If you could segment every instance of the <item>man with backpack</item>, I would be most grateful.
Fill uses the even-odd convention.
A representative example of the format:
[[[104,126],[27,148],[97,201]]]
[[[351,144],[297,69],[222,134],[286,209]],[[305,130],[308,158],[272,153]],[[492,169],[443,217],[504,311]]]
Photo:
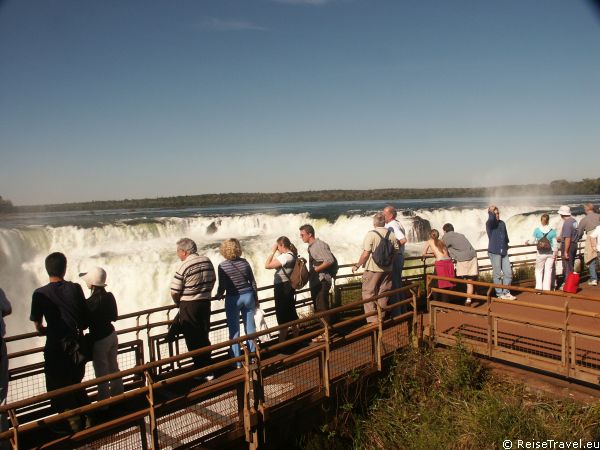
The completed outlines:
[[[373,223],[374,229],[369,231],[365,236],[363,240],[363,250],[358,261],[352,268],[353,273],[357,271],[360,267],[364,267],[362,279],[362,296],[363,300],[379,295],[392,289],[392,271],[395,254],[399,251],[399,245],[395,235],[391,230],[385,228],[385,218],[383,213],[376,213],[373,217]],[[366,314],[376,310],[376,302],[381,306],[387,306],[389,297],[385,296],[376,300],[364,304],[364,310]],[[366,318],[368,323],[377,322],[377,316],[373,315]]]
[[[304,243],[308,243],[309,263],[309,284],[313,306],[315,312],[321,312],[329,310],[329,293],[332,283],[332,277],[336,275],[338,266],[336,258],[332,253],[328,244],[315,237],[315,229],[309,224],[305,224],[300,227],[300,237]],[[326,316],[325,320],[329,323],[330,318]],[[315,340],[322,340],[322,338]]]

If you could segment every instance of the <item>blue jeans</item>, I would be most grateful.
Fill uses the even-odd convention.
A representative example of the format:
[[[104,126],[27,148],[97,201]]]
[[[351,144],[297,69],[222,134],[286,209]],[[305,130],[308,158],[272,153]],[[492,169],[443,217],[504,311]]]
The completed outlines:
[[[402,288],[402,274],[404,263],[404,253],[398,253],[394,258],[392,272],[392,289]],[[401,305],[403,306],[390,310],[390,316],[395,317],[402,314],[408,310],[407,305]],[[397,303],[405,299],[403,294],[395,294],[389,298],[389,305]]]
[[[253,334],[256,330],[254,316],[256,308],[255,301],[255,295],[253,291],[238,294],[226,295],[225,300],[225,307],[230,340],[240,337],[240,312],[244,326],[245,334]],[[236,343],[231,346],[231,352],[234,357],[241,357],[241,350],[240,345]],[[253,341],[247,341],[248,348],[252,352],[256,351]]]
[[[589,264],[589,268],[590,280],[594,280],[597,281],[598,279],[597,271],[598,263],[598,257],[595,257]]]
[[[510,285],[512,281],[512,269],[510,264],[509,255],[501,255],[492,253],[488,253],[488,256],[491,262],[493,274],[493,283],[496,284]],[[510,294],[510,290],[506,289],[496,288],[496,293],[498,297],[503,295]]]

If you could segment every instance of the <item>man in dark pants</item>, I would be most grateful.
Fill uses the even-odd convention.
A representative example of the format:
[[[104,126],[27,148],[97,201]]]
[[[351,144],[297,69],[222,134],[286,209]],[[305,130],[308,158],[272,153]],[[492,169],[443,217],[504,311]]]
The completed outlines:
[[[574,271],[574,263],[576,256],[578,245],[577,241],[578,233],[578,223],[571,215],[570,206],[562,205],[557,212],[563,221],[560,238],[561,246],[560,250],[561,254],[564,280],[560,288],[561,290],[563,288],[569,274]]]
[[[211,294],[216,278],[213,265],[208,257],[198,255],[196,243],[188,238],[182,238],[177,243],[177,254],[182,263],[174,276],[171,286],[171,297],[179,307],[179,319],[188,350],[190,351],[212,345],[209,339],[211,307],[210,303]],[[195,368],[201,368],[211,364],[211,353],[206,353],[193,358]],[[214,378],[214,374],[208,374],[202,378],[208,382]]]
[[[78,339],[81,335],[83,330],[88,327],[88,314],[84,296],[81,285],[64,280],[67,264],[67,260],[64,254],[58,252],[48,255],[44,263],[49,277],[49,284],[39,288],[33,293],[30,318],[39,333],[46,336],[46,343],[44,349],[44,367],[47,392],[82,382],[85,370],[85,363],[76,364],[64,344]],[[51,405],[56,412],[60,412],[89,404],[89,400],[85,391],[82,389],[62,396],[51,399]],[[70,418],[69,423],[72,431],[80,431],[85,424],[82,417],[75,416]],[[42,325],[45,318],[46,326]]]
[[[327,243],[315,238],[315,230],[311,225],[307,224],[300,227],[300,237],[304,243],[309,244],[308,248],[309,258],[309,284],[313,305],[315,312],[322,312],[329,310],[329,293],[332,283],[332,276],[329,272],[334,265],[335,259]],[[322,340],[321,336],[315,340]],[[329,323],[330,319],[324,318]]]

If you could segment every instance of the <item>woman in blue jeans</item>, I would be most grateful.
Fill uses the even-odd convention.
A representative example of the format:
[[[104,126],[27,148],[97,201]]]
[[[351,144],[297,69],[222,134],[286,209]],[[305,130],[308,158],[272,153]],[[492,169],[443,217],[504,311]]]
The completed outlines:
[[[241,257],[242,251],[240,243],[237,239],[227,239],[220,245],[220,253],[226,259],[218,267],[218,285],[217,296],[219,297],[225,294],[225,307],[230,340],[240,337],[240,313],[244,324],[245,335],[256,332],[254,317],[258,301],[256,294],[256,282],[251,268],[248,262]],[[240,345],[236,343],[231,346],[231,352],[234,357],[239,357],[241,353]],[[247,342],[250,351],[254,352],[255,348],[252,340]],[[237,363],[237,367],[241,367],[241,363]]]

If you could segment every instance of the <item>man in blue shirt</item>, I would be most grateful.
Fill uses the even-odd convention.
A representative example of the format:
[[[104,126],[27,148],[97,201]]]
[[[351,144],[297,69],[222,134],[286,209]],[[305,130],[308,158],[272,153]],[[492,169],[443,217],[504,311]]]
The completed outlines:
[[[488,219],[486,223],[486,229],[489,240],[488,253],[491,262],[493,273],[493,280],[494,284],[510,285],[512,281],[512,270],[508,254],[508,246],[509,240],[505,223],[500,218],[500,213],[498,208],[494,205],[490,205],[488,209]],[[497,297],[506,300],[514,300],[517,298],[512,295],[508,289],[496,288]]]

